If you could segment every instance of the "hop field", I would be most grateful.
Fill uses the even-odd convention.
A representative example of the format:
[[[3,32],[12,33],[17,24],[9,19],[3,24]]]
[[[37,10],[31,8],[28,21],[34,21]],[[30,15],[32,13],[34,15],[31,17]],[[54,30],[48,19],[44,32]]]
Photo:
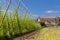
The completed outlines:
[[[0,6],[0,38],[1,40],[5,37],[11,38],[11,37],[24,34],[28,32],[30,32],[36,30],[40,28],[40,25],[34,21],[35,20],[30,17],[29,16],[29,15],[23,13],[20,15],[16,9],[14,12],[8,13],[6,14],[4,20],[2,21],[4,14],[4,12],[2,12],[2,8]],[[23,14],[25,15],[22,15]]]

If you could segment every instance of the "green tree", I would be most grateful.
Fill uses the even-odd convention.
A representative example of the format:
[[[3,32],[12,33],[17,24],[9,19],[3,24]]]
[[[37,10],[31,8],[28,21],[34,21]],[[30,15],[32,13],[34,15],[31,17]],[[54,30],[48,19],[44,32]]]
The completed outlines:
[[[44,21],[41,21],[40,24],[42,26],[46,26]]]
[[[57,25],[60,25],[60,18],[58,17],[56,17],[57,21]]]

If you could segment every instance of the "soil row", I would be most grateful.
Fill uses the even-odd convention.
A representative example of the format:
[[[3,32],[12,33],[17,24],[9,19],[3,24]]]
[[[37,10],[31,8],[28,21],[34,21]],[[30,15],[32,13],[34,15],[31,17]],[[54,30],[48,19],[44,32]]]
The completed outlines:
[[[32,38],[33,39],[34,39],[34,35],[38,33],[40,30],[36,30],[36,31],[29,33],[19,37],[14,38],[13,40],[27,40]]]

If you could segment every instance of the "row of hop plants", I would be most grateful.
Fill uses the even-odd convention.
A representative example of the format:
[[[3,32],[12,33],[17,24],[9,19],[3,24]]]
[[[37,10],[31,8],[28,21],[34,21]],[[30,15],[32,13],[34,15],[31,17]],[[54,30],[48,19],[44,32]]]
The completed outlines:
[[[18,10],[16,10],[12,12],[11,11],[9,15],[9,11],[7,15],[6,13],[5,19],[4,19],[2,24],[1,25],[2,20],[4,13],[5,12],[2,12],[1,6],[0,9],[0,26],[1,24],[0,28],[0,39],[3,40],[4,37],[12,38],[13,36],[22,35],[29,32],[36,30],[40,28],[40,25],[34,21],[34,19],[29,17],[28,15],[22,12],[22,14],[20,14],[19,15]],[[22,15],[23,14],[25,15]]]

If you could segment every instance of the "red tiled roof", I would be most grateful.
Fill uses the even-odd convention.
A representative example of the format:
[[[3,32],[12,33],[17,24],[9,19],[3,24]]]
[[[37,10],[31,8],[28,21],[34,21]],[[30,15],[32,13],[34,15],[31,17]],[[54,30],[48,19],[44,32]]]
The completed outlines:
[[[55,18],[40,18],[40,20],[46,21],[47,20],[51,20],[49,21],[56,20],[56,18]]]

